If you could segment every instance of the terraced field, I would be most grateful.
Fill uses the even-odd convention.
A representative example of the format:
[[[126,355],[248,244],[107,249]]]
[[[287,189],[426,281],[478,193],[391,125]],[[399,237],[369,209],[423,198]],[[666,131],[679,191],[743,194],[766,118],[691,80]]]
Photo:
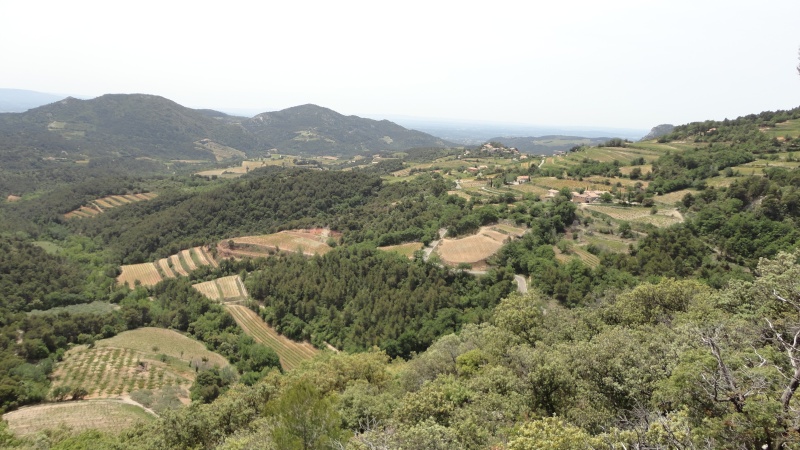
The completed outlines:
[[[135,286],[137,281],[144,286],[152,286],[163,280],[154,263],[142,263],[144,264],[125,265],[121,267],[121,273],[117,278],[117,283],[122,285],[126,284],[132,288]]]
[[[151,286],[158,283],[164,278],[174,278],[178,276],[188,276],[189,272],[201,266],[212,265],[217,268],[218,264],[214,259],[203,247],[195,247],[190,249],[184,250],[167,258],[163,258],[154,263],[148,263],[133,265],[125,265],[121,267],[122,273],[118,279],[119,285],[128,282],[130,288],[134,286],[137,279],[143,286]]]
[[[262,320],[257,314],[248,308],[240,305],[225,305],[237,323],[244,331],[258,342],[273,349],[278,355],[284,370],[290,370],[305,361],[314,357],[319,351],[307,342],[300,343],[289,339],[279,334]]]
[[[135,202],[153,199],[158,195],[154,193],[147,193],[143,194],[132,194],[109,196],[97,199],[92,201],[88,204],[63,215],[66,219],[77,218],[92,217],[105,211],[105,210]]]

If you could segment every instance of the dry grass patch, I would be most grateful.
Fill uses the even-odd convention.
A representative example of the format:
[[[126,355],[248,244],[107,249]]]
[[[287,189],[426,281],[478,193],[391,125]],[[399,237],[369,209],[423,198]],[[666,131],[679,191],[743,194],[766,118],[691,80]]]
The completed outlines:
[[[633,207],[626,207],[588,204],[583,206],[586,210],[593,211],[606,215],[615,220],[642,223],[648,223],[660,227],[665,227],[684,221],[679,212],[675,208],[669,209],[661,209],[656,214],[652,214],[651,208]]]
[[[320,351],[307,342],[296,342],[281,335],[268,325],[253,311],[246,307],[238,305],[225,305],[228,310],[242,329],[256,341],[275,350],[280,359],[282,367],[286,370],[290,370],[305,361],[314,357]]]
[[[117,278],[117,282],[120,284],[126,284],[132,288],[136,285],[136,281],[139,281],[142,286],[152,286],[163,280],[154,263],[141,263],[143,264],[125,265],[121,266],[121,273]]]
[[[694,196],[698,195],[698,191],[690,189],[684,189],[682,190],[674,191],[666,194],[655,196],[654,195],[653,200],[657,203],[665,204],[670,206],[674,206],[677,202],[682,201],[683,197],[688,193],[690,193]]]
[[[38,405],[24,408],[3,415],[3,419],[8,422],[10,430],[17,436],[28,436],[33,435],[43,430],[55,428],[63,424],[75,431],[94,429],[106,432],[116,433],[133,425],[138,422],[145,422],[155,420],[153,416],[140,407],[117,400],[90,400]]]
[[[407,243],[396,245],[382,247],[378,247],[379,250],[397,253],[410,259],[412,259],[415,252],[425,247],[421,242],[410,242],[412,243]]]

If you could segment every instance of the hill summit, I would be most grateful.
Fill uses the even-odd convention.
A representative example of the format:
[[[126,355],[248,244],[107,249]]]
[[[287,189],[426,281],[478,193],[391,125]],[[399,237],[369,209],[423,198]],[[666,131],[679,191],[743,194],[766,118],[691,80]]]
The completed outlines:
[[[346,116],[327,108],[311,104],[306,104],[274,112],[265,112],[243,122],[243,126],[263,144],[291,153],[323,154],[327,153],[346,154],[400,150],[418,147],[444,147],[452,144],[425,133],[408,129],[387,120],[380,121],[353,116]]]
[[[36,157],[61,157],[68,155],[131,157],[147,157],[161,159],[219,159],[234,156],[255,156],[270,150],[298,154],[323,154],[349,156],[365,153],[404,150],[413,147],[442,147],[450,144],[429,134],[404,128],[391,122],[342,115],[332,110],[314,105],[304,105],[273,112],[266,112],[251,118],[231,116],[217,111],[192,109],[160,96],[140,94],[108,94],[91,100],[68,98],[21,113],[0,113],[0,155],[25,150]]]

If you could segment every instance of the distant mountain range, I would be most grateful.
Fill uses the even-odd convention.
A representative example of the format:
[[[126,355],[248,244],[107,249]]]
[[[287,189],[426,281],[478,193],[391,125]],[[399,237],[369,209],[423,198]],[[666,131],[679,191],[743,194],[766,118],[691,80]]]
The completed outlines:
[[[604,143],[612,138],[608,137],[601,137],[591,138],[576,136],[554,135],[531,137],[495,137],[490,139],[491,142],[499,142],[503,144],[507,147],[514,147],[524,153],[529,153],[547,155],[551,155],[558,151],[565,151],[575,146],[581,145],[592,146]]]
[[[7,112],[23,112],[36,107],[63,99],[64,97],[59,95],[19,89],[14,89],[0,88],[0,113]]]
[[[20,113],[0,113],[0,158],[10,153],[23,153],[27,156],[76,159],[86,157],[105,156],[187,160],[210,160],[236,156],[257,156],[274,149],[278,152],[305,155],[330,155],[349,156],[387,151],[397,151],[415,147],[445,147],[453,144],[425,133],[407,129],[386,120],[380,121],[352,116],[345,116],[328,109],[313,105],[306,105],[260,114],[252,118],[231,116],[219,111],[187,108],[163,97],[140,94],[111,94],[88,100],[68,98]]]

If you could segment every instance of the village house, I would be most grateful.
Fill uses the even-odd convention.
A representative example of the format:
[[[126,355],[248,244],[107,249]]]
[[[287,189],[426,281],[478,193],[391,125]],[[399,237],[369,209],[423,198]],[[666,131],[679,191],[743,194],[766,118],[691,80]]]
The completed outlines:
[[[571,201],[574,203],[592,203],[599,202],[603,194],[607,193],[607,191],[586,190],[582,193],[573,191]]]
[[[530,182],[530,176],[526,176],[517,176],[516,178],[517,184],[521,184]]]

